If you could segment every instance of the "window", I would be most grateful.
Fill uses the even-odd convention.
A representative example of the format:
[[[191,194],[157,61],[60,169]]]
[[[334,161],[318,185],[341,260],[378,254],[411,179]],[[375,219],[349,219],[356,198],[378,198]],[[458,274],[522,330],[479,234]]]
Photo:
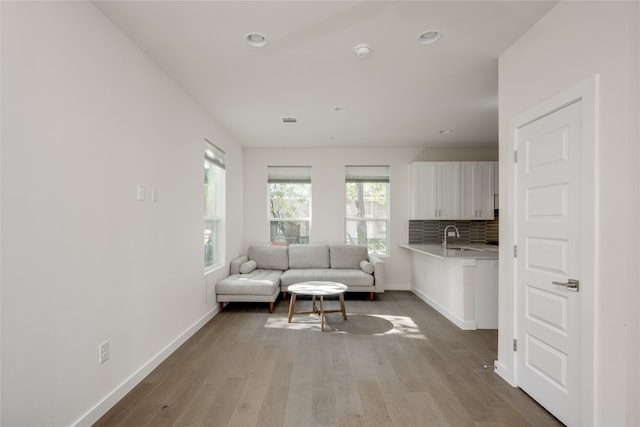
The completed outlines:
[[[309,244],[309,236],[311,209],[311,167],[292,167],[268,166],[268,184],[269,198],[268,215],[270,226],[270,241],[272,245]]]
[[[346,192],[346,206],[345,243],[368,246],[369,253],[383,255],[388,255],[389,239],[388,231],[389,225],[389,166],[347,166],[345,170]]]
[[[224,185],[224,171],[225,167],[224,152],[205,139],[204,174],[204,261],[205,271],[214,268],[222,263],[221,244],[221,234],[222,232],[221,221]]]

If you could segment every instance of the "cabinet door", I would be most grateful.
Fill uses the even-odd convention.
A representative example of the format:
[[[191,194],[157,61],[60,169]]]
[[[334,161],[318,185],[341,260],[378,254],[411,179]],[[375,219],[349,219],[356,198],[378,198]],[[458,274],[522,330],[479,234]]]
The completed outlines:
[[[480,187],[477,177],[478,173],[478,166],[477,162],[461,162],[461,219],[477,219],[478,213],[478,198]]]
[[[478,220],[494,219],[494,191],[493,180],[494,162],[461,162],[461,218],[465,219]]]
[[[494,162],[477,162],[477,176],[479,193],[477,199],[478,219],[493,220],[494,218]]]
[[[410,195],[410,219],[437,219],[437,166],[435,162],[415,162],[410,165]]]
[[[437,207],[439,219],[458,219],[461,217],[460,200],[460,162],[437,162],[438,174],[438,182],[437,189],[439,190],[437,199],[438,203]]]

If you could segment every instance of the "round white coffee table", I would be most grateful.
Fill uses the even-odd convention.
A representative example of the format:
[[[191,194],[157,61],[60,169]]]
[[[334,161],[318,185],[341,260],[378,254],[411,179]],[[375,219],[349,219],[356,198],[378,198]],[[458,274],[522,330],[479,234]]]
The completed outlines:
[[[344,293],[347,289],[346,285],[340,283],[328,281],[311,281],[299,283],[289,286],[287,290],[291,293],[288,320],[289,324],[294,314],[310,314],[314,313],[319,315],[321,320],[321,330],[324,331],[325,313],[341,312],[344,319],[347,320],[347,317],[344,300]],[[312,310],[296,312],[295,309],[296,295],[308,295],[312,296]],[[331,310],[324,310],[324,296],[330,296],[333,295],[338,295],[341,309]],[[319,310],[316,304],[316,297],[319,297]]]

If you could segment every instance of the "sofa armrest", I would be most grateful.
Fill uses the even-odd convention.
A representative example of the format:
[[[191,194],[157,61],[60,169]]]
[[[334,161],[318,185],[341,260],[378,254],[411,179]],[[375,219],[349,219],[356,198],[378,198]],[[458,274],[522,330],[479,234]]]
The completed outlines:
[[[375,292],[380,293],[384,292],[384,284],[385,286],[384,277],[384,261],[378,257],[374,255],[369,255],[369,262],[374,265],[374,282]]]
[[[245,262],[249,260],[248,256],[244,255],[245,256],[240,256],[232,260],[230,264],[230,273],[231,275],[240,273],[240,265]]]

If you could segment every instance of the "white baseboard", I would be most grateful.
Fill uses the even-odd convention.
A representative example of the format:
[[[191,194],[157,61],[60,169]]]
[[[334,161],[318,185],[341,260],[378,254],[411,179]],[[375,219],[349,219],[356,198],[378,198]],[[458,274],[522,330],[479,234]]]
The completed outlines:
[[[385,284],[385,290],[394,291],[411,291],[411,285],[407,284]]]
[[[146,363],[84,415],[72,425],[76,427],[88,427],[92,425],[137,385],[160,364],[201,328],[219,312],[217,304],[216,306],[170,343],[163,349]]]
[[[509,371],[505,365],[497,360],[494,363],[495,368],[494,372],[512,386],[515,387],[517,386]]]
[[[452,313],[444,307],[429,297],[418,289],[414,288],[410,290],[422,300],[433,308],[441,314],[450,321],[463,330],[477,330],[477,325],[475,321],[465,321],[457,317]]]

